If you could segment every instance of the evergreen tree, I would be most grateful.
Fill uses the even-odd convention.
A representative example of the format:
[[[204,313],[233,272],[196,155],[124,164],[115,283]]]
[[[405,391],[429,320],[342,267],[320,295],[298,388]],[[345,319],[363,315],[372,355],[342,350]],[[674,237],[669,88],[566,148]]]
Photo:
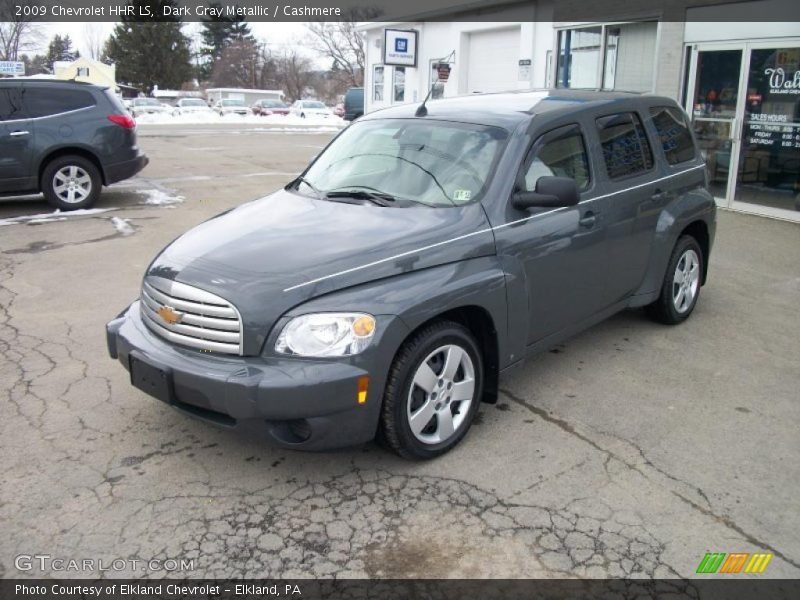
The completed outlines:
[[[52,70],[54,62],[61,61],[72,61],[79,57],[79,53],[72,48],[72,41],[69,35],[61,36],[56,34],[49,43],[47,54],[45,56],[45,62],[46,68]]]
[[[192,78],[191,56],[188,38],[183,34],[180,20],[173,17],[162,17],[164,5],[174,6],[174,0],[130,0],[130,4],[136,7],[136,15],[140,14],[140,7],[149,7],[152,14],[160,15],[161,22],[154,22],[145,17],[123,17],[122,22],[117,25],[106,44],[104,55],[105,60],[115,63],[118,80],[134,86],[146,92],[150,92],[156,84],[161,89],[180,89],[181,85]]]
[[[200,67],[199,77],[203,80],[209,80],[214,70],[215,63],[221,58],[226,47],[235,41],[250,43],[255,43],[255,39],[252,34],[248,24],[240,17],[232,17],[223,16],[219,17],[210,17],[202,22],[201,36],[203,45],[199,54],[203,57],[203,63]],[[211,3],[211,7],[220,8],[220,3]]]

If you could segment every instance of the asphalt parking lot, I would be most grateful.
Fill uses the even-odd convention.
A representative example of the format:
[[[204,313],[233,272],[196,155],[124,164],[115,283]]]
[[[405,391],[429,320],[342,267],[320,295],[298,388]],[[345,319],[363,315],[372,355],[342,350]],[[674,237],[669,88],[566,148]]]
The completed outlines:
[[[62,214],[0,225],[0,482],[0,577],[99,574],[16,569],[16,555],[46,554],[63,559],[191,559],[194,567],[175,574],[192,577],[659,577],[692,576],[705,552],[765,552],[775,554],[763,577],[800,578],[800,367],[800,225],[721,211],[709,282],[690,321],[674,329],[652,323],[639,311],[625,312],[538,357],[502,380],[498,405],[484,405],[467,439],[453,452],[432,462],[410,464],[373,445],[331,453],[309,454],[281,450],[192,421],[130,387],[126,371],[107,356],[103,326],[137,296],[141,275],[155,253],[183,231],[215,214],[283,186],[332,138],[330,133],[276,133],[249,126],[226,130],[189,126],[141,127],[139,140],[152,161],[139,177],[106,190],[96,208],[109,210],[61,220]],[[41,200],[0,200],[0,221],[52,211]],[[167,572],[126,568],[103,576],[163,576]]]

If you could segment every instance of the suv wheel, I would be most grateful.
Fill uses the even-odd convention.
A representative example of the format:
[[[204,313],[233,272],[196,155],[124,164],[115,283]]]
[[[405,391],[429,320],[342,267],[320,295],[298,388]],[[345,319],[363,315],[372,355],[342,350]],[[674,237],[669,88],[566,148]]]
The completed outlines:
[[[692,312],[699,297],[703,267],[703,253],[697,241],[691,236],[685,235],[678,239],[669,262],[659,298],[647,307],[648,311],[654,319],[666,324],[677,324],[687,319]]]
[[[45,167],[40,184],[45,197],[50,204],[62,210],[74,210],[86,208],[92,205],[98,198],[102,184],[100,174],[97,168],[91,161],[79,156],[62,156],[52,161]]]
[[[483,389],[483,366],[482,357],[474,337],[464,326],[453,322],[445,321],[430,326],[419,332],[401,348],[390,371],[381,414],[380,433],[381,440],[400,456],[410,459],[429,459],[447,452],[461,441],[466,434],[478,409]]]

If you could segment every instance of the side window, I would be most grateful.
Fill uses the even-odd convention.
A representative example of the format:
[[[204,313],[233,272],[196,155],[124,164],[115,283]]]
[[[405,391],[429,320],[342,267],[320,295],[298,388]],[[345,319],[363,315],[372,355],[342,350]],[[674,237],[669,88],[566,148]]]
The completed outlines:
[[[650,108],[650,112],[660,140],[667,162],[673,165],[695,159],[695,148],[689,128],[683,113],[678,108],[660,106]]]
[[[607,172],[610,179],[618,179],[642,173],[653,167],[653,156],[640,119],[635,113],[628,112],[606,116],[596,120],[603,156]]]
[[[23,92],[23,99],[28,117],[44,117],[88,107],[95,104],[93,97],[87,90],[60,89],[56,92],[41,87],[26,87]]]
[[[525,161],[524,174],[525,191],[534,191],[539,178],[543,176],[555,176],[571,178],[575,180],[579,190],[584,190],[589,187],[590,177],[588,158],[583,136],[578,125],[568,125],[546,133],[535,141]]]
[[[25,118],[22,112],[21,92],[19,87],[15,86],[4,86],[0,88],[0,121],[5,121]]]

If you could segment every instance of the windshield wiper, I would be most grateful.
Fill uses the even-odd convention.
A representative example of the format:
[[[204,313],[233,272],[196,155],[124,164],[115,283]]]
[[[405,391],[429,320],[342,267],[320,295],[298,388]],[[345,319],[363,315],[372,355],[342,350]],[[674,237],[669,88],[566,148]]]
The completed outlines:
[[[385,207],[393,205],[398,199],[388,194],[359,189],[352,189],[350,190],[338,190],[327,192],[325,196],[328,199],[349,198],[367,200],[379,206]]]
[[[414,199],[394,196],[371,187],[365,186],[354,186],[346,188],[337,188],[326,193],[327,198],[347,198],[365,199],[381,206],[399,206],[406,203],[411,203],[431,207],[431,205]]]
[[[315,194],[319,199],[325,199],[325,194],[308,181],[304,176],[299,176],[288,185],[298,188],[300,183],[303,183],[309,187]]]

